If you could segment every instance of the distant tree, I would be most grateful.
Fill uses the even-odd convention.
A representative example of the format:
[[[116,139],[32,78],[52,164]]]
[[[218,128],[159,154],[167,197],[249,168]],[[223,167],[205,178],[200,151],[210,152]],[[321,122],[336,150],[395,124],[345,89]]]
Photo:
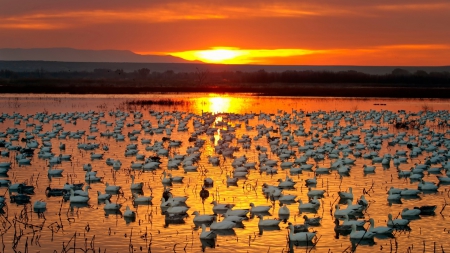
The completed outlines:
[[[417,70],[414,74],[415,76],[424,77],[428,76],[428,73],[426,71],[422,70]]]
[[[1,69],[3,70],[0,70],[0,78],[12,78],[16,76],[15,72],[5,69]]]
[[[392,71],[392,75],[397,76],[408,76],[412,74],[407,70],[399,68],[397,68]]]
[[[143,69],[140,69],[137,71],[139,78],[143,79],[147,79],[148,75],[149,77],[150,69],[146,68],[141,68]]]

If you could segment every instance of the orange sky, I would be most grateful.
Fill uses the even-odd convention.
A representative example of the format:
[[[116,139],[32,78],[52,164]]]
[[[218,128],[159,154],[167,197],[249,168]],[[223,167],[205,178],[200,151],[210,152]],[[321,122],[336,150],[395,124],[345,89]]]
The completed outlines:
[[[266,0],[199,0],[195,1],[177,0],[112,0],[106,1],[38,0],[2,0],[0,11],[0,48],[22,48],[67,47],[82,49],[120,49],[146,54],[171,54],[191,59],[204,60],[195,51],[220,47],[239,51],[224,52],[220,55],[206,52],[212,59],[221,59],[232,54],[235,58],[215,61],[231,63],[327,65],[450,65],[450,1],[426,0],[379,0],[375,1],[345,0],[336,1],[314,0],[307,1],[289,0],[270,1]]]

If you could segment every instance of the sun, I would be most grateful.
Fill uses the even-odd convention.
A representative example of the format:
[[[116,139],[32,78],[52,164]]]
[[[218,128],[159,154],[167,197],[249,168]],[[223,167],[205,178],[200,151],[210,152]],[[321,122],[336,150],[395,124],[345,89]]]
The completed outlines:
[[[216,47],[206,50],[185,51],[185,52],[172,53],[171,55],[177,56],[187,60],[198,60],[207,63],[233,64],[237,64],[242,63],[240,58],[247,54],[246,52],[237,48],[227,47]]]
[[[212,49],[210,50],[205,50],[199,51],[196,53],[197,57],[206,62],[217,63],[221,63],[237,57],[241,55],[239,51],[235,51],[231,49]]]

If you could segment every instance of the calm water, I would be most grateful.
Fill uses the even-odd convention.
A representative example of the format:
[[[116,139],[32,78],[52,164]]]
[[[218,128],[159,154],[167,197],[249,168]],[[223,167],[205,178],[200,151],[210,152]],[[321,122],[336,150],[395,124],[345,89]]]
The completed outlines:
[[[53,167],[64,170],[62,177],[47,177],[48,159],[39,158],[36,150],[30,165],[19,166],[15,158],[19,151],[10,151],[9,157],[1,157],[0,162],[13,162],[10,171],[1,177],[15,183],[25,182],[35,186],[35,194],[31,196],[31,204],[19,205],[10,202],[7,186],[0,188],[6,198],[5,214],[1,218],[2,252],[13,252],[13,242],[16,251],[41,252],[61,252],[63,247],[101,250],[101,252],[203,252],[199,237],[201,230],[194,226],[192,212],[197,210],[202,214],[212,214],[212,201],[235,204],[235,209],[248,209],[251,202],[257,205],[273,205],[266,218],[278,218],[279,202],[271,202],[261,191],[263,183],[276,185],[289,174],[296,183],[294,189],[285,189],[283,194],[295,194],[306,203],[308,190],[303,181],[314,176],[314,171],[305,171],[301,174],[291,175],[289,170],[276,166],[277,174],[260,173],[259,164],[249,171],[247,179],[240,179],[236,186],[226,186],[226,176],[233,173],[232,158],[221,158],[221,167],[208,164],[208,156],[216,155],[213,149],[220,137],[220,130],[214,133],[215,141],[205,134],[197,136],[206,142],[200,150],[199,172],[184,172],[183,168],[168,170],[168,157],[162,156],[160,168],[153,171],[131,170],[131,163],[136,161],[136,156],[125,156],[126,145],[136,142],[140,155],[154,156],[155,152],[146,150],[147,144],[142,144],[141,139],[151,139],[151,145],[165,137],[182,141],[182,146],[170,149],[170,155],[185,154],[193,142],[187,142],[194,130],[193,121],[204,113],[269,114],[270,118],[261,118],[256,115],[247,122],[222,114],[217,114],[214,121],[218,129],[223,128],[221,121],[236,127],[234,134],[238,140],[244,133],[252,139],[250,149],[245,149],[234,139],[230,145],[241,147],[233,156],[246,156],[249,162],[258,162],[257,145],[268,147],[268,158],[280,161],[276,154],[271,153],[267,138],[253,139],[258,133],[255,126],[262,125],[278,129],[277,121],[287,113],[292,114],[289,120],[285,119],[286,130],[296,131],[300,126],[293,121],[294,115],[301,111],[306,112],[296,120],[304,120],[303,127],[321,140],[312,144],[315,150],[327,143],[331,143],[331,138],[321,137],[328,131],[319,128],[338,126],[358,126],[347,134],[361,135],[360,143],[365,143],[366,129],[377,126],[376,136],[405,132],[404,140],[410,141],[409,136],[420,136],[419,130],[397,129],[382,120],[364,119],[370,110],[379,113],[404,111],[410,112],[450,110],[449,100],[437,100],[312,98],[254,97],[245,94],[233,96],[200,94],[172,95],[107,96],[103,95],[48,95],[44,96],[0,95],[0,111],[5,115],[33,115],[28,120],[4,117],[4,122],[0,124],[0,133],[9,128],[24,129],[17,140],[11,140],[11,134],[1,138],[15,145],[25,146],[21,139],[37,125],[42,125],[42,133],[51,131],[58,122],[65,131],[87,130],[79,139],[54,137],[49,140],[54,154],[72,154],[72,161],[65,161]],[[318,242],[315,247],[293,246],[294,252],[337,252],[350,251],[352,244],[348,235],[336,237],[334,230],[334,206],[339,200],[338,192],[352,187],[355,201],[366,190],[366,198],[370,204],[362,218],[375,220],[376,226],[385,225],[389,212],[396,218],[402,209],[425,205],[437,205],[436,216],[421,216],[410,223],[410,230],[393,232],[394,238],[377,238],[369,245],[358,245],[356,252],[387,252],[391,251],[407,252],[408,248],[418,251],[434,252],[434,242],[437,250],[450,250],[449,232],[448,234],[450,209],[446,208],[440,213],[448,196],[449,185],[440,185],[437,192],[420,193],[418,198],[402,199],[402,203],[388,204],[386,191],[391,187],[418,189],[418,182],[412,182],[407,178],[398,178],[392,159],[388,168],[377,162],[375,173],[365,174],[362,168],[364,164],[372,165],[372,160],[354,156],[350,153],[347,157],[356,159],[349,175],[339,175],[335,169],[329,174],[319,176],[315,188],[327,190],[317,214],[305,213],[309,216],[322,216],[321,226],[310,228],[317,231]],[[214,248],[205,247],[205,252],[227,252],[232,250],[240,252],[287,252],[289,248],[287,223],[281,222],[278,229],[258,230],[258,218],[252,217],[225,234],[219,234]],[[163,171],[184,177],[183,182],[170,186],[174,196],[188,196],[189,216],[180,224],[168,224],[161,213],[160,201],[164,187],[162,183]],[[89,162],[102,178],[102,182],[90,183],[88,206],[72,206],[60,197],[45,197],[45,187],[62,188],[65,183],[85,183],[83,165]],[[138,215],[134,222],[126,221],[120,214],[104,212],[104,204],[97,201],[97,191],[104,193],[106,183],[122,186],[123,194],[113,195],[112,202],[122,203],[121,214],[128,205]],[[144,182],[143,195],[153,195],[153,205],[133,207],[130,174],[135,175],[137,182]],[[126,102],[137,99],[171,99],[185,103],[175,106],[128,106]],[[40,122],[34,115],[44,111],[47,115],[73,112],[79,118],[68,121],[55,118]],[[151,135],[143,131],[142,120],[149,120],[153,129],[166,120],[170,123],[164,127],[173,129],[170,135],[165,131]],[[113,131],[120,117],[123,121],[122,134],[126,136],[124,141],[99,136],[106,130]],[[394,155],[397,150],[409,150],[406,145],[387,146],[393,137],[383,139],[379,156],[389,153]],[[303,223],[303,213],[299,213],[298,202],[288,205],[290,212],[288,221],[296,224]],[[206,177],[214,179],[214,186],[209,188],[210,196],[203,204],[198,194]],[[176,131],[181,119],[173,116],[175,111],[194,115],[188,122],[189,131]],[[399,165],[399,169],[406,170],[421,162],[433,153],[424,151],[421,155]],[[444,133],[442,140],[449,137],[448,128],[438,128],[439,120],[431,121],[432,113],[425,126],[437,133]],[[44,218],[33,211],[32,205],[38,199],[48,203]],[[325,158],[319,161],[310,158],[307,163],[327,167],[336,159]],[[77,148],[78,143],[100,143],[100,148],[87,151]],[[117,171],[105,163],[107,158],[120,159],[122,166]],[[313,138],[293,135],[293,140],[298,141],[300,147]],[[329,115],[343,115],[343,117],[319,123],[325,112]],[[297,153],[288,160],[293,161],[304,154],[296,145],[289,148]],[[126,134],[140,129],[137,141],[130,141]],[[436,175],[425,172],[424,180],[438,183]],[[90,152],[103,153],[103,159],[90,160]],[[100,113],[105,113],[96,124],[92,119]],[[443,145],[437,148],[447,155],[448,149]],[[41,146],[43,141],[36,132],[34,136]],[[137,110],[143,114],[141,118],[132,117]],[[350,143],[350,139],[343,139],[337,145]],[[281,131],[272,132],[270,136],[281,136]],[[58,149],[61,142],[67,146],[65,150]],[[88,140],[87,135],[97,136],[95,140]],[[102,119],[113,124],[111,126],[101,123]],[[159,118],[149,112],[161,112]],[[92,126],[98,128],[97,132],[89,131]],[[434,137],[430,134],[425,136],[429,141]],[[324,112],[315,118],[314,112]],[[104,145],[109,147],[108,151],[101,150]],[[364,149],[362,153],[368,153],[373,150]],[[129,113],[126,117],[117,112]],[[339,129],[333,136],[341,135]],[[250,131],[246,126],[254,126]]]

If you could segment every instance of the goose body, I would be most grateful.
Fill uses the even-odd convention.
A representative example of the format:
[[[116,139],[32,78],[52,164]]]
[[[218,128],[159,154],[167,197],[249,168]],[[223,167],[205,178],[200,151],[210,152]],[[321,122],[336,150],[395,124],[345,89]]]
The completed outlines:
[[[352,187],[349,187],[348,192],[339,191],[338,193],[341,199],[353,199]]]
[[[208,240],[212,240],[216,238],[217,236],[215,232],[213,231],[207,231],[206,226],[205,224],[202,224],[202,231],[200,235],[200,239]]]
[[[279,216],[288,216],[290,215],[290,211],[288,207],[285,205],[284,205],[281,207],[280,208],[278,212]]]
[[[251,206],[250,212],[253,213],[267,212],[273,207],[271,206],[256,206],[252,203],[250,203],[250,208]]]
[[[350,239],[364,240],[373,239],[373,238],[375,235],[375,233],[370,231],[358,231],[356,230],[356,226],[354,223],[352,226],[352,231],[350,234]]]
[[[369,219],[370,225],[368,231],[378,234],[392,234],[393,230],[391,227],[380,226],[376,227],[375,226],[374,219],[372,218]]]
[[[389,214],[388,217],[387,226],[392,227],[400,226],[400,227],[408,225],[410,221],[406,219],[392,219],[392,214]]]
[[[48,169],[48,175],[51,176],[61,176],[64,170],[62,169],[52,169],[52,168],[49,164]]]
[[[246,217],[246,216],[249,212],[249,210],[247,209],[236,209],[234,210],[228,209],[225,213],[230,216],[237,216]]]
[[[214,200],[211,204],[215,205],[213,207],[213,211],[214,213],[219,212],[226,212],[228,210],[233,208],[234,206],[234,204],[224,204],[218,203],[215,201]]]
[[[311,188],[309,188],[309,190],[307,194],[307,196],[310,198],[314,198],[312,197],[317,196],[318,198],[322,198],[324,196],[325,190],[311,190]]]
[[[420,215],[421,211],[420,209],[412,209],[404,208],[401,213],[402,218],[407,217],[417,216]]]
[[[122,205],[120,204],[114,203],[110,203],[109,200],[105,200],[104,210],[120,210],[120,209]]]
[[[151,202],[153,197],[151,196],[140,196],[135,193],[133,193],[133,201],[135,204],[136,205],[150,205],[153,203]]]
[[[89,199],[89,197],[87,196],[76,196],[75,197],[74,192],[71,188],[70,190],[71,194],[69,200],[72,203],[87,203]]]
[[[142,189],[144,185],[144,183],[142,182],[137,183],[133,182],[135,181],[135,176],[133,175],[130,176],[132,181],[130,188],[132,190],[142,190]]]
[[[195,224],[195,222],[202,223],[212,223],[214,221],[215,217],[214,215],[200,215],[198,211],[195,211],[191,214],[196,216],[194,217],[193,221]]]
[[[106,182],[105,185],[105,191],[108,192],[118,192],[121,188],[121,186],[111,185],[108,184],[110,183]]]
[[[233,229],[236,225],[237,224],[231,221],[224,220],[220,222],[217,222],[215,219],[211,225],[210,224],[210,229],[213,230],[222,230]]]
[[[316,234],[311,232],[304,232],[294,233],[294,227],[292,224],[288,226],[290,230],[289,237],[290,241],[301,242],[307,242],[312,241]]]
[[[37,212],[41,212],[45,211],[47,203],[43,201],[38,201],[38,200],[34,202],[33,207],[34,211]]]
[[[111,194],[105,193],[103,194],[99,191],[97,191],[98,199],[99,201],[106,200],[110,200],[111,196]]]
[[[228,220],[226,221],[231,221],[235,223],[241,223],[242,221],[247,219],[247,217],[245,216],[238,216],[228,215],[226,212],[224,215],[225,219],[224,217],[223,221]]]
[[[348,225],[353,226],[351,225],[356,225],[358,227],[363,227],[366,222],[365,220],[350,220],[348,216],[349,215],[344,215],[344,221],[343,225],[345,226]]]
[[[126,211],[125,211],[123,216],[127,218],[132,218],[132,219],[136,217],[136,213],[132,210],[131,210],[129,206],[126,206]]]
[[[281,221],[282,220],[274,219],[268,219],[264,220],[262,215],[258,215],[259,220],[258,225],[259,226],[278,226]]]
[[[355,211],[356,210],[350,209],[340,209],[340,206],[339,205],[335,205],[336,209],[334,213],[334,217],[337,218],[344,218],[346,214],[347,215],[354,215]]]
[[[303,203],[301,199],[299,199],[298,201],[299,203],[299,207],[298,205],[299,210],[317,210],[319,207],[320,206],[314,203]]]
[[[171,214],[169,215],[180,214],[186,214],[186,213],[189,208],[185,206],[170,206],[166,211],[166,213]]]
[[[89,195],[89,191],[88,191],[90,187],[89,185],[86,185],[84,190],[75,190],[74,193],[75,196],[83,196],[88,197]]]

